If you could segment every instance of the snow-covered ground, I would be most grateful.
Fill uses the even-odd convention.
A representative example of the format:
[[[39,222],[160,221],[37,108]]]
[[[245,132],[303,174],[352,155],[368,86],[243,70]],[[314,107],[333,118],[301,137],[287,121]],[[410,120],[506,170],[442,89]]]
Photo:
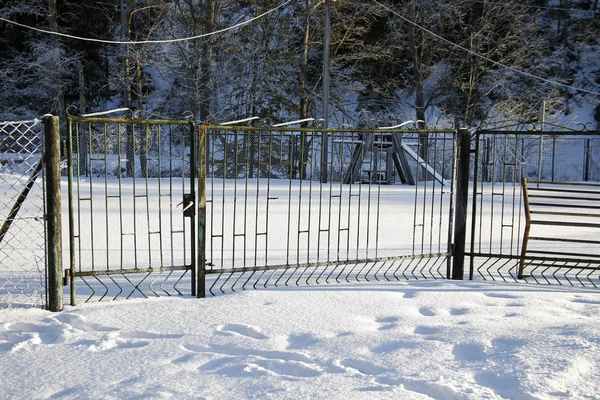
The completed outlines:
[[[183,296],[81,304],[56,314],[37,309],[0,311],[0,399],[250,399],[381,399],[600,399],[600,290],[588,288],[499,283],[472,281],[415,280],[398,282],[370,282],[251,290],[200,299]],[[335,201],[317,208],[319,192],[303,191],[287,182],[274,182],[267,193],[257,181],[251,181],[250,194],[235,192],[244,202],[236,208],[224,203],[219,193],[210,188],[209,221],[213,220],[225,239],[211,244],[228,252],[223,256],[211,254],[225,266],[235,265],[234,233],[255,237],[268,228],[270,261],[279,262],[305,246],[313,249],[323,239],[322,249],[348,250],[341,235],[349,227],[345,242],[355,244],[356,257],[373,250],[372,243],[378,243],[379,256],[408,254],[415,248],[444,249],[446,236],[438,219],[445,221],[449,194],[393,185],[371,192],[359,185],[361,201],[341,189]],[[81,208],[83,232],[97,236],[80,238],[81,253],[97,251],[96,263],[108,249],[133,250],[119,241],[133,220],[144,233],[136,243],[141,254],[164,248],[149,239],[147,232],[165,228],[159,218],[148,219],[161,205],[144,200],[137,217],[128,205],[135,189],[119,187],[125,207],[104,201],[107,193],[118,189],[110,182],[98,193],[102,200]],[[521,209],[496,208],[485,198],[478,210],[483,221],[477,234],[489,239],[489,249],[519,249]],[[169,232],[180,229],[171,222],[171,204],[182,196],[164,197]],[[244,236],[242,256],[251,261],[257,243]],[[151,199],[160,198],[160,180],[142,188]],[[519,193],[507,192],[501,196],[509,204],[520,204]],[[503,235],[507,221],[515,219],[518,234]],[[425,233],[411,229],[423,221],[439,231]],[[14,241],[27,243],[28,230],[21,229]],[[120,209],[128,211],[120,224],[110,223],[119,216]],[[332,239],[318,232],[325,226],[332,231]],[[231,213],[244,222],[243,229],[233,223]],[[320,226],[319,211],[328,216],[326,225]],[[233,199],[231,187],[222,187],[227,199]],[[165,240],[166,253],[179,244]],[[268,199],[269,221],[261,217]],[[361,208],[360,218],[371,217],[359,224],[356,209]],[[125,265],[126,256],[110,265]],[[308,239],[297,239],[305,227]]]
[[[55,314],[37,309],[0,311],[0,399],[243,399],[250,398],[267,399],[430,399],[600,399],[600,293],[589,289],[489,283],[441,281],[414,281],[410,282],[312,286],[249,291],[201,299],[187,297],[148,299],[86,304]]]

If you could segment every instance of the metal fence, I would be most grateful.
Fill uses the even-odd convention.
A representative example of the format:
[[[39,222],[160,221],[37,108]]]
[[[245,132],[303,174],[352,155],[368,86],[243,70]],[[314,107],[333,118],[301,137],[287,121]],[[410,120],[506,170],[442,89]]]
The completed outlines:
[[[581,260],[575,263],[566,262],[564,258],[540,257],[523,259],[524,264],[538,267],[528,269],[523,279],[519,279],[519,264],[522,258],[522,240],[526,223],[521,182],[523,178],[539,182],[562,183],[566,188],[568,183],[600,182],[600,131],[578,131],[546,126],[546,131],[534,126],[527,130],[513,130],[479,131],[474,133],[474,152],[472,159],[471,179],[472,183],[470,222],[471,230],[467,252],[470,262],[470,279],[476,279],[568,285],[600,286],[600,266],[597,260]],[[550,243],[554,251],[568,253],[577,251],[568,241]],[[577,236],[593,239],[597,232],[579,229]]]
[[[455,139],[453,130],[428,131],[334,130],[292,128],[204,126],[196,127],[192,121],[70,116],[68,147],[69,253],[66,275],[70,282],[71,302],[115,299],[121,297],[213,293],[269,286],[325,283],[338,281],[445,278],[449,276]],[[392,185],[398,181],[411,185]]]
[[[600,181],[600,131],[536,130],[480,130],[470,136],[466,130],[379,130],[264,127],[196,126],[193,121],[69,116],[63,191],[64,271],[47,273],[51,252],[46,247],[50,217],[45,215],[41,125],[37,120],[0,124],[0,186],[3,192],[0,238],[0,307],[48,306],[47,287],[68,285],[72,302],[161,295],[202,295],[264,287],[379,280],[462,278],[463,246],[470,279],[599,286],[600,264],[579,259],[575,264],[556,259],[537,260],[521,253],[525,220],[521,180],[575,182]],[[596,239],[583,239],[582,243],[596,243]],[[552,246],[569,246],[559,241]],[[592,235],[588,230],[577,234]],[[519,264],[525,273],[520,277]]]
[[[210,127],[205,127],[207,160],[206,171],[206,268],[208,292],[215,293],[262,287],[370,280],[437,279],[449,277],[455,144],[455,132],[451,130],[427,131],[401,131],[301,128]]]
[[[47,298],[44,209],[43,127],[39,120],[0,123],[0,304],[0,308],[15,307],[47,307]]]

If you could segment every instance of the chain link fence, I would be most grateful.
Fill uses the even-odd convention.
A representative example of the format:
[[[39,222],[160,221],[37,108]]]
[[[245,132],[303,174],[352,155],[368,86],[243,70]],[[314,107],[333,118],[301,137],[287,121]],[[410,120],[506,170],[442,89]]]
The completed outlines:
[[[0,309],[22,307],[47,307],[44,206],[43,155],[43,123],[37,119],[29,121],[1,122],[0,129]]]

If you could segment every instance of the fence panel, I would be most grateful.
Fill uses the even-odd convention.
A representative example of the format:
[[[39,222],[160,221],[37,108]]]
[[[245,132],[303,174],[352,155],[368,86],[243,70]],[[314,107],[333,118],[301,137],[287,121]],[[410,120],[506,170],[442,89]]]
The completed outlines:
[[[470,219],[471,231],[468,255],[470,259],[470,279],[476,279],[555,284],[599,286],[600,266],[595,262],[566,263],[562,260],[549,258],[544,260],[525,257],[524,264],[529,266],[523,279],[519,279],[519,265],[521,257],[523,235],[526,226],[521,179],[526,178],[533,181],[544,181],[564,184],[599,181],[598,164],[600,157],[600,148],[594,145],[600,140],[600,131],[539,130],[535,129],[527,131],[507,130],[476,132],[474,136],[475,153],[473,157],[473,182]],[[569,242],[551,243],[555,251],[568,251]],[[588,233],[581,231],[582,235],[593,235],[592,230]]]
[[[43,165],[43,127],[40,120],[5,122],[0,123],[0,296],[0,308],[15,307],[46,307],[47,301],[45,234],[44,212]]]
[[[293,128],[207,127],[207,214],[206,251],[209,292],[214,293],[261,287],[364,280],[427,279],[447,278],[449,273],[449,244],[451,240],[454,152],[454,131],[376,131],[328,130]],[[327,163],[322,165],[321,146],[327,141]]]

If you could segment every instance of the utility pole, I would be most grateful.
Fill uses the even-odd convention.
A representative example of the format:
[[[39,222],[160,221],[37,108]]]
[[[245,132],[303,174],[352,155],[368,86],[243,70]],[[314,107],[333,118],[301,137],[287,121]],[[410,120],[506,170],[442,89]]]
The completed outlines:
[[[328,128],[329,116],[329,77],[330,55],[330,37],[331,33],[330,12],[330,0],[325,0],[325,22],[324,39],[323,62],[323,103],[322,108],[323,128]],[[321,183],[327,183],[328,167],[328,134],[323,131],[321,141],[321,170],[320,179]]]

